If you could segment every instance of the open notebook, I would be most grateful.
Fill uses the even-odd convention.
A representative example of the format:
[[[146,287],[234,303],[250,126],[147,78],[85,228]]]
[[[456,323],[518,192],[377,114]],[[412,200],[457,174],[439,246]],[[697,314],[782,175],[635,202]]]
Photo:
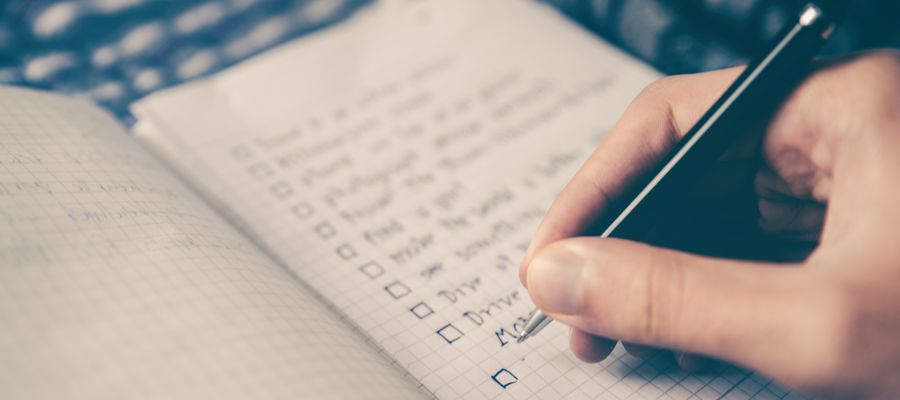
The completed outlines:
[[[658,74],[537,4],[515,0],[382,1],[345,24],[284,46],[207,79],[152,95],[132,106],[138,121],[131,134],[93,105],[12,87],[0,91],[0,398],[561,398],[779,398],[795,396],[763,378],[730,366],[706,375],[686,375],[662,355],[643,361],[618,350],[601,365],[580,364],[568,351],[565,327],[558,323],[523,344],[514,344],[515,334],[532,306],[517,278],[517,264],[545,208],[633,97]]]

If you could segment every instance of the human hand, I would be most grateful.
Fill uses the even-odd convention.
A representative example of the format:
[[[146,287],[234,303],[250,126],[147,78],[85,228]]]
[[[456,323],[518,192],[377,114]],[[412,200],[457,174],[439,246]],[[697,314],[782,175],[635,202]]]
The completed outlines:
[[[794,388],[834,397],[888,397],[900,392],[900,170],[900,52],[880,51],[822,63],[780,108],[766,130],[762,147],[743,144],[731,149],[695,192],[697,204],[716,205],[679,221],[678,241],[662,238],[656,242],[702,252],[724,243],[718,257],[736,254],[756,261],[708,257],[622,240],[575,236],[591,223],[624,188],[665,154],[740,73],[740,68],[663,79],[645,88],[555,201],[534,236],[519,273],[535,304],[552,318],[573,327],[570,344],[574,353],[586,362],[603,360],[618,340],[635,344],[628,349],[665,348],[723,359],[758,371]]]

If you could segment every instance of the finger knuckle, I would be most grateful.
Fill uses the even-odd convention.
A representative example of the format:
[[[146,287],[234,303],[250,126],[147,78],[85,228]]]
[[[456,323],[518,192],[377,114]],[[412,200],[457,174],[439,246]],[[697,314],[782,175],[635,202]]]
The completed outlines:
[[[617,306],[614,295],[608,295],[604,281],[608,280],[610,271],[605,267],[615,263],[609,254],[602,250],[602,246],[595,243],[593,245],[586,243],[584,238],[567,239],[564,244],[570,248],[577,247],[586,248],[591,247],[589,265],[592,270],[588,273],[582,275],[582,289],[577,293],[576,302],[582,315],[595,316],[609,316],[616,312]],[[607,293],[605,296],[598,296],[598,293]]]
[[[650,344],[664,344],[665,332],[672,332],[672,324],[679,319],[684,287],[682,274],[680,269],[673,265],[660,265],[659,260],[635,269],[631,285],[631,294],[630,311],[631,315],[640,317],[630,319],[635,325],[629,329],[636,334],[635,340],[641,343]]]
[[[639,325],[636,330],[641,336],[641,341],[647,343],[655,343],[657,342],[662,323],[663,316],[659,313],[660,308],[657,306],[661,289],[658,269],[654,268],[644,268],[639,286],[643,288],[639,292],[643,292],[638,301],[639,309],[635,310],[642,318],[637,319]]]
[[[876,50],[856,54],[825,64],[804,86],[803,96],[798,96],[797,103],[819,109],[815,119],[820,120],[817,130],[832,132],[834,141],[824,141],[831,147],[838,148],[842,140],[879,138],[883,135],[893,135],[900,120],[897,116],[896,110],[900,105],[900,50]],[[803,113],[795,113],[786,115],[798,115]]]
[[[894,49],[880,49],[878,50],[874,50],[868,53],[861,59],[861,63],[875,69],[887,72],[895,72],[900,71],[900,50]]]
[[[892,121],[896,122],[897,110],[900,105],[900,51],[892,50],[881,50],[872,55],[868,82],[869,82],[873,102],[870,106],[873,111],[872,118],[879,121]],[[892,134],[895,132],[881,132],[887,134]]]
[[[638,95],[633,103],[638,106],[649,105],[654,106],[668,101],[673,91],[686,77],[676,75],[663,77],[652,82],[646,86]]]
[[[675,116],[673,108],[678,102],[673,100],[679,86],[684,86],[684,80],[688,78],[685,76],[667,76],[659,79],[649,84],[643,89],[629,106],[625,114],[631,116],[636,116],[643,119],[650,115],[657,116],[657,118],[661,118],[660,122],[672,128],[668,130],[670,135],[665,139],[673,143],[679,136],[677,130],[680,125]],[[646,140],[657,139],[654,137],[647,137]],[[652,148],[652,143],[644,143]]]
[[[852,75],[852,80],[857,87],[864,92],[873,103],[883,103],[888,100],[897,98],[897,90],[900,85],[900,50],[876,50],[859,57],[848,68],[848,75]]]
[[[641,97],[646,96],[654,97],[657,95],[666,93],[683,77],[679,76],[668,76],[657,79],[649,84],[643,89],[641,93]]]

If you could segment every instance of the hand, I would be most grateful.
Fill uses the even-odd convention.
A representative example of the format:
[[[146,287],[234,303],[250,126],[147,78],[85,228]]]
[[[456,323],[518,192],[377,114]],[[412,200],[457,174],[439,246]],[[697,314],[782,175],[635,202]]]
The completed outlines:
[[[785,102],[766,129],[762,146],[743,144],[731,149],[695,192],[700,211],[680,218],[677,240],[661,237],[657,242],[699,252],[719,248],[718,256],[739,254],[744,260],[698,255],[622,240],[575,236],[604,211],[604,207],[624,190],[622,186],[652,166],[702,114],[740,73],[739,68],[686,76],[664,78],[645,89],[554,202],[534,236],[519,273],[536,305],[554,319],[572,327],[571,348],[578,357],[588,362],[605,359],[618,339],[632,344],[628,351],[659,347],[718,358],[751,368],[799,390],[830,396],[887,397],[900,393],[900,52],[881,51],[823,63]]]

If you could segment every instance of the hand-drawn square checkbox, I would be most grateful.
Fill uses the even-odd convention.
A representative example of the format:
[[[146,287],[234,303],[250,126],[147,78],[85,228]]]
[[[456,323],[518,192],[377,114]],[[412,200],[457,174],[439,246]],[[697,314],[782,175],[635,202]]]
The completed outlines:
[[[425,302],[420,302],[413,307],[409,310],[419,319],[423,319],[428,316],[434,314],[434,310]]]
[[[336,232],[335,228],[331,223],[327,222],[318,223],[314,228],[315,231],[321,239],[328,239],[335,236]]]
[[[442,337],[449,344],[451,344],[464,336],[462,332],[452,324],[447,324],[442,327],[435,332]]]
[[[294,190],[286,181],[280,181],[273,184],[269,187],[271,193],[280,199],[285,199],[294,194]]]
[[[399,281],[395,281],[384,287],[385,289],[394,299],[399,299],[409,294],[412,291],[406,285]]]
[[[349,243],[345,243],[335,249],[337,255],[343,260],[350,260],[356,257],[357,253],[355,249]]]
[[[518,379],[513,373],[509,371],[505,368],[502,368],[495,373],[496,374],[491,375],[492,380],[499,385],[504,389],[518,381]]]
[[[247,168],[247,172],[254,178],[260,180],[268,178],[274,176],[274,170],[267,164],[262,162],[258,162],[251,165]]]
[[[296,216],[301,219],[305,219],[311,216],[314,211],[312,207],[307,203],[298,203],[291,207],[291,212]]]
[[[374,279],[380,276],[384,273],[384,269],[378,263],[374,262],[369,262],[358,268],[360,271],[371,279]]]

